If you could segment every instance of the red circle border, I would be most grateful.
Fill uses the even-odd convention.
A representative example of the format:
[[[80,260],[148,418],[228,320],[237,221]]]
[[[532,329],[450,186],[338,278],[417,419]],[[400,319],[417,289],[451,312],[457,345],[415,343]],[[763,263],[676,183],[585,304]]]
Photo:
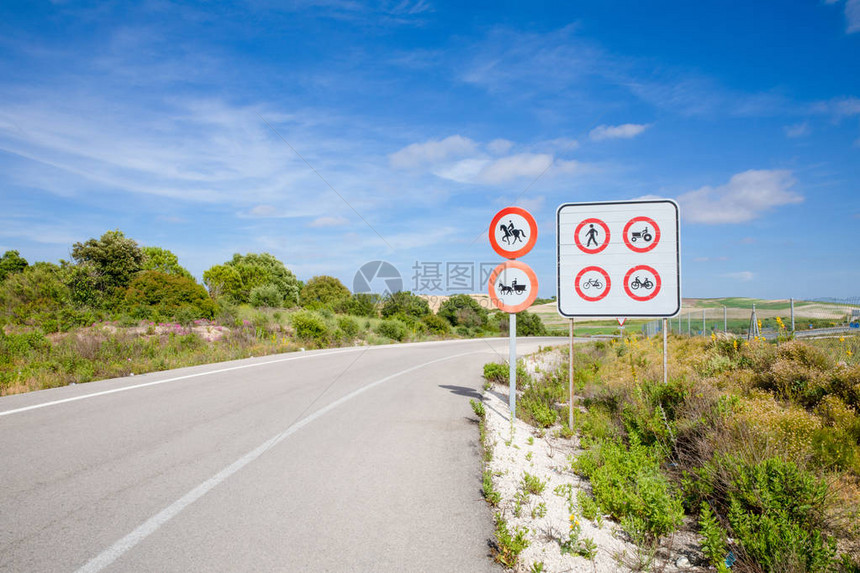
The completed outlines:
[[[489,228],[489,242],[494,251],[501,256],[508,259],[515,259],[525,255],[533,248],[537,240],[538,230],[537,224],[533,216],[527,211],[519,207],[506,207],[498,212],[494,217]],[[502,248],[495,240],[495,228],[499,221],[505,216],[510,214],[515,214],[521,216],[526,219],[530,229],[529,237],[525,245],[516,251],[509,251]]]
[[[662,286],[662,280],[658,272],[653,268],[647,265],[639,265],[632,268],[625,274],[624,281],[624,289],[628,296],[633,299],[640,302],[645,302],[655,298],[660,291]],[[644,297],[639,296],[634,294],[630,288],[628,282],[629,278],[633,273],[642,270],[647,270],[653,274],[656,282],[654,292]]]
[[[529,308],[537,297],[538,289],[538,282],[537,277],[533,269],[528,265],[520,261],[507,261],[498,265],[491,273],[488,282],[488,291],[491,302],[495,307],[502,311],[510,314],[519,312]],[[508,267],[516,268],[526,273],[531,283],[530,288],[530,292],[525,301],[515,306],[506,305],[497,297],[494,287],[496,280],[503,270]]]
[[[611,281],[608,272],[597,266],[590,266],[582,269],[577,275],[574,282],[575,289],[581,298],[589,302],[596,302],[606,297],[611,289]],[[585,273],[590,271],[596,271],[603,275],[606,281],[606,287],[602,294],[595,297],[591,297],[583,293],[580,287],[580,280]]]
[[[581,221],[574,232],[574,239],[576,244],[579,249],[587,254],[596,254],[601,252],[609,245],[611,234],[608,225],[602,220],[595,218],[591,218]],[[594,249],[590,249],[582,245],[579,238],[579,232],[583,226],[588,223],[597,223],[603,228],[606,234],[606,238],[602,245]]]
[[[622,233],[624,241],[627,247],[633,251],[639,253],[644,253],[650,251],[656,247],[660,240],[661,236],[661,232],[660,228],[654,220],[646,216],[641,216],[631,219],[625,226]],[[628,238],[628,230],[633,224],[640,221],[643,222],[650,222],[654,229],[654,240],[652,244],[644,248],[640,248],[633,245]]]

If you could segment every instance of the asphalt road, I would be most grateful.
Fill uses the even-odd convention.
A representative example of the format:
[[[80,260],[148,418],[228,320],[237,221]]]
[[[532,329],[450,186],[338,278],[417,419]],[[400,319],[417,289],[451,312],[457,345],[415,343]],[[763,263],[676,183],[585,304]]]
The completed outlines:
[[[491,511],[480,496],[480,451],[469,400],[480,390],[482,364],[507,358],[506,340],[474,340],[304,352],[170,371],[0,398],[0,572],[191,571],[500,571],[486,556],[493,529]],[[524,353],[563,339],[519,339],[518,351]]]

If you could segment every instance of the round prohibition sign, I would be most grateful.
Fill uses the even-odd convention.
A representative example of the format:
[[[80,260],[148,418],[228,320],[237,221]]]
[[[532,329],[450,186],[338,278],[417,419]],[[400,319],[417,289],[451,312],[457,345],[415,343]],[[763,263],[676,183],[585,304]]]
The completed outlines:
[[[488,291],[492,304],[502,311],[508,313],[517,313],[526,309],[534,302],[537,297],[538,289],[538,281],[535,273],[529,265],[519,261],[508,261],[498,265],[492,272],[488,281]],[[529,284],[525,285],[517,285],[523,288],[526,298],[517,304],[510,303],[506,303],[503,297],[505,293],[500,291],[503,287],[497,282],[507,269],[514,269],[523,272]],[[506,294],[515,296],[518,294],[512,285],[504,285],[504,289],[512,288],[512,292]]]
[[[538,232],[537,224],[533,216],[527,211],[519,207],[506,207],[498,212],[494,217],[489,228],[489,242],[496,253],[507,259],[515,259],[524,255],[530,251],[536,243]],[[517,228],[512,222],[505,225],[503,218],[510,215],[523,219],[528,229]],[[522,245],[519,249],[515,247],[518,243]]]
[[[611,288],[611,282],[609,274],[603,268],[596,266],[590,266],[582,269],[577,275],[575,279],[574,284],[577,294],[583,299],[590,302],[596,302],[607,296]],[[603,276],[605,281],[605,288],[599,294],[592,296],[584,293],[582,286],[582,279],[586,273],[591,272],[592,271],[597,272]]]
[[[662,283],[659,273],[653,268],[647,265],[640,265],[632,268],[625,274],[624,281],[624,287],[625,291],[630,298],[640,302],[645,302],[650,300],[657,296],[661,289]],[[646,274],[645,281],[641,281],[638,275],[634,277],[633,283],[629,280],[631,276],[639,272],[646,272],[651,274],[654,278],[653,284]],[[640,291],[645,289],[645,294],[639,294],[634,291]]]
[[[608,225],[602,220],[595,218],[589,218],[582,221],[576,228],[574,234],[574,239],[577,246],[580,250],[588,254],[596,254],[601,252],[608,246],[611,234]],[[589,246],[584,246],[580,239],[580,232],[586,224],[590,225],[589,231],[585,234],[589,236],[586,245],[593,242],[597,245],[593,248]],[[604,239],[599,245],[594,237],[599,233],[594,227],[595,224],[599,225],[604,231]]]
[[[632,219],[626,224],[623,230],[623,238],[627,247],[633,251],[639,253],[644,253],[650,251],[656,247],[660,240],[661,236],[660,228],[654,220],[646,216],[640,216]],[[630,234],[631,227],[637,223],[642,223],[646,224],[637,231],[635,228]]]

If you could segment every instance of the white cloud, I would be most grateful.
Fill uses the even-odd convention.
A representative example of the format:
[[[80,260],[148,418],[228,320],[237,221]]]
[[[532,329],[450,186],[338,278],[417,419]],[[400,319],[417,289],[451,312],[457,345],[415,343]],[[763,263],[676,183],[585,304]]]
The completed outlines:
[[[738,272],[728,273],[721,276],[728,278],[733,279],[744,282],[749,282],[755,278],[755,274],[750,271],[740,271]]]
[[[845,5],[846,29],[846,33],[851,33],[860,31],[860,0],[846,0]],[[842,0],[825,0],[825,4],[837,4]]]
[[[850,33],[860,31],[860,0],[846,0],[845,12],[847,21],[847,32]]]
[[[553,156],[546,154],[537,154],[523,153],[499,159],[490,163],[484,167],[478,175],[478,181],[483,183],[494,184],[506,183],[522,177],[534,178],[538,176],[549,168],[553,161]]]
[[[639,135],[649,128],[650,124],[624,124],[616,126],[601,125],[591,130],[588,136],[595,141],[599,141],[613,139],[630,139]]]
[[[461,158],[475,154],[477,150],[477,144],[470,139],[459,135],[454,135],[441,140],[431,140],[424,143],[414,143],[388,156],[391,166],[396,169],[414,169],[448,160],[452,158]]]
[[[687,222],[710,224],[726,224],[747,222],[761,216],[764,212],[782,205],[799,203],[804,200],[800,194],[790,191],[796,181],[789,170],[750,170],[732,176],[727,184],[717,187],[706,186],[679,196],[678,200],[682,208],[682,216]]]
[[[496,139],[487,144],[487,148],[490,152],[494,154],[501,155],[507,153],[512,148],[514,144],[510,141],[505,139]]]
[[[802,123],[795,124],[784,127],[784,131],[786,136],[790,138],[798,138],[806,136],[811,133],[811,129],[806,121]]]
[[[433,174],[442,178],[461,183],[473,183],[477,181],[481,173],[484,169],[492,161],[485,159],[479,159],[478,158],[461,160],[453,163],[441,165],[433,170]]]
[[[312,228],[326,228],[344,226],[348,224],[349,220],[344,217],[336,216],[337,217],[329,216],[322,216],[324,217],[319,217],[312,221],[308,226]]]
[[[505,155],[517,145],[506,139],[496,139],[485,145],[459,135],[454,135],[443,139],[411,144],[390,155],[389,160],[393,168],[416,170],[425,169],[438,177],[460,183],[487,185],[504,184],[523,179],[533,179],[551,171],[555,174],[581,173],[586,167],[578,161],[556,159],[554,153],[546,152],[541,153],[529,152]],[[578,145],[575,140],[562,138],[528,146],[546,149],[550,147],[571,149]]]

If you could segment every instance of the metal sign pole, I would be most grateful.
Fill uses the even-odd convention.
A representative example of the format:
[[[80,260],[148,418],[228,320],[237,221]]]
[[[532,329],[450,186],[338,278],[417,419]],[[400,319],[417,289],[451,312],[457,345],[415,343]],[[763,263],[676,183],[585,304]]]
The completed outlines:
[[[574,369],[574,328],[575,318],[570,318],[569,335],[569,406],[569,428],[572,432],[573,426],[573,391]]]
[[[516,352],[516,313],[509,313],[509,374],[510,378],[509,387],[509,407],[511,414],[511,418],[512,424],[516,417],[515,413],[516,407],[516,369],[517,365]]]
[[[668,384],[668,376],[667,359],[668,353],[667,338],[668,322],[668,318],[663,318],[663,372],[664,384]]]

